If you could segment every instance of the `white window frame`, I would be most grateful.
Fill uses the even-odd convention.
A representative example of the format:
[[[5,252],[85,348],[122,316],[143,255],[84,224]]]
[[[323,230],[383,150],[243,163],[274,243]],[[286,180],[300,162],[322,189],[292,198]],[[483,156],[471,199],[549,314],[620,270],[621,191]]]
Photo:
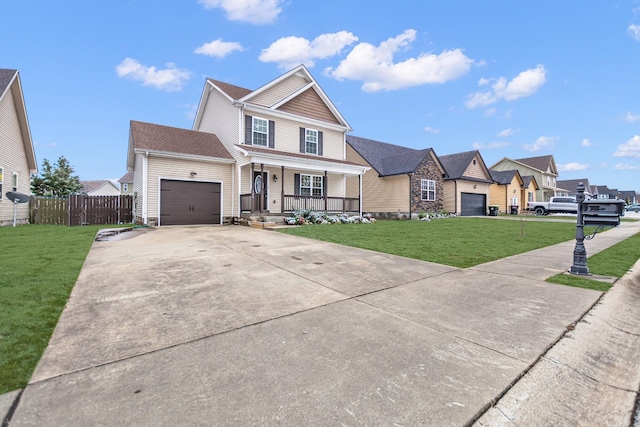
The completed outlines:
[[[268,147],[269,145],[269,120],[259,117],[252,116],[252,145]],[[260,135],[264,135],[264,144],[260,142],[259,144],[257,141],[256,134]],[[259,123],[259,126],[262,127],[264,126],[264,131],[256,129],[258,122],[265,122],[263,123]]]
[[[533,202],[533,197],[534,193],[532,192],[528,192],[528,202]]]
[[[436,201],[436,180],[421,179],[421,200],[426,201]]]
[[[305,128],[305,154],[311,154],[318,155],[319,139],[319,133],[316,129]]]
[[[19,173],[15,172],[12,175],[12,190],[13,192],[17,192],[18,190],[18,174]]]
[[[320,175],[300,174],[300,195],[305,196],[322,197],[324,194],[324,177]],[[304,182],[308,180],[308,183]]]

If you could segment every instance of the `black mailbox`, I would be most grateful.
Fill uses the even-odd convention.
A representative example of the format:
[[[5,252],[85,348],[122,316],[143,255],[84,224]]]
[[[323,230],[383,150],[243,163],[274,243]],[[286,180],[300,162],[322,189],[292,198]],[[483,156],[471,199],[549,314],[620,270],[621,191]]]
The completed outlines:
[[[620,216],[623,215],[624,201],[612,199],[593,199],[582,202],[582,206],[583,224],[586,226],[595,226],[614,227],[620,225]]]

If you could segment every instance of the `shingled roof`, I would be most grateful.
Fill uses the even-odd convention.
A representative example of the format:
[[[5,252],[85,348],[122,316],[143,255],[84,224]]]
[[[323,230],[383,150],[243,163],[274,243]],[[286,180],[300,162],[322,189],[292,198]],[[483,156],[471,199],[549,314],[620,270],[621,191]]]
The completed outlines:
[[[119,183],[133,183],[134,179],[134,173],[133,171],[129,171],[118,180]]]
[[[4,94],[12,80],[17,72],[17,70],[11,69],[0,69],[0,97]]]
[[[441,156],[439,158],[446,171],[447,175],[446,179],[458,179],[462,178],[465,171],[474,158],[480,153],[477,149],[472,151],[464,152]],[[485,182],[484,180],[473,178],[473,180]],[[487,180],[487,183],[491,181]]]
[[[413,173],[425,157],[434,151],[430,148],[419,150],[350,135],[346,135],[346,142],[363,158],[378,172],[379,176],[389,176],[409,173]]]
[[[553,155],[547,155],[545,156],[540,156],[527,158],[515,159],[515,161],[522,163],[538,170],[546,172],[549,169],[553,159]]]
[[[254,91],[248,89],[223,82],[209,78],[208,80],[213,84],[219,88],[224,92],[231,98],[234,100],[240,99]]]
[[[499,184],[503,185],[507,185],[512,182],[514,177],[518,171],[516,170],[499,171],[493,170],[489,170],[491,176],[494,181]]]
[[[233,159],[232,155],[227,150],[215,134],[184,129],[135,121],[131,121],[131,134],[134,149],[142,149],[160,152],[186,154],[190,155],[226,159]]]
[[[535,188],[537,189],[539,188],[536,181],[535,180],[533,175],[523,175],[525,176],[521,176],[521,177],[523,181],[523,187],[525,188],[529,187],[530,184],[533,179],[535,183]]]
[[[581,178],[583,179],[561,180],[556,180],[556,187],[567,190],[571,193],[577,192],[577,186],[581,181],[585,187],[585,191],[591,195],[591,186],[587,178]]]

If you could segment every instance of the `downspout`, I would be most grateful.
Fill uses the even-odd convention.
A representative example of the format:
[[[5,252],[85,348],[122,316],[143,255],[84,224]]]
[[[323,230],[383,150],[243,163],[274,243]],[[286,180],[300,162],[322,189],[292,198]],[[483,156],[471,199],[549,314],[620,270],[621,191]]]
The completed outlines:
[[[143,155],[143,197],[142,204],[143,210],[142,214],[143,220],[143,225],[148,225],[148,209],[147,205],[148,199],[148,160],[149,152],[145,151]]]
[[[457,179],[455,179],[454,182],[454,208],[456,211],[456,215],[458,215],[458,193]]]
[[[360,198],[359,205],[359,216],[362,217],[363,211],[363,205],[362,207],[363,201],[363,192],[362,177],[364,173],[364,172],[361,174],[359,174],[359,200]]]

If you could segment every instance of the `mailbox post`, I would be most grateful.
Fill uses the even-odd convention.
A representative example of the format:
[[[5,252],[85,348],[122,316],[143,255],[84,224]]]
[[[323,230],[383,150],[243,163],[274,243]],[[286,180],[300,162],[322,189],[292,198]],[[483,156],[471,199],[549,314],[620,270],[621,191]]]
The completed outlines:
[[[582,206],[585,199],[584,193],[585,189],[584,185],[581,181],[577,187],[577,193],[576,197],[577,205],[576,240],[575,247],[573,253],[573,264],[570,269],[570,273],[578,275],[589,275],[589,270],[586,262],[587,256],[586,250],[584,244],[585,235],[584,234],[584,226],[582,212]]]
[[[585,200],[584,192],[585,188],[581,181],[577,188],[576,200],[578,204],[577,212],[576,233],[576,243],[574,251],[574,260],[569,273],[580,275],[590,275],[586,261],[587,257],[586,250],[584,244],[585,237],[584,232],[584,226],[593,226],[597,227],[593,235],[586,237],[586,239],[592,239],[597,232],[607,227],[614,227],[620,225],[620,216],[623,215],[623,208],[624,202],[621,200]]]

